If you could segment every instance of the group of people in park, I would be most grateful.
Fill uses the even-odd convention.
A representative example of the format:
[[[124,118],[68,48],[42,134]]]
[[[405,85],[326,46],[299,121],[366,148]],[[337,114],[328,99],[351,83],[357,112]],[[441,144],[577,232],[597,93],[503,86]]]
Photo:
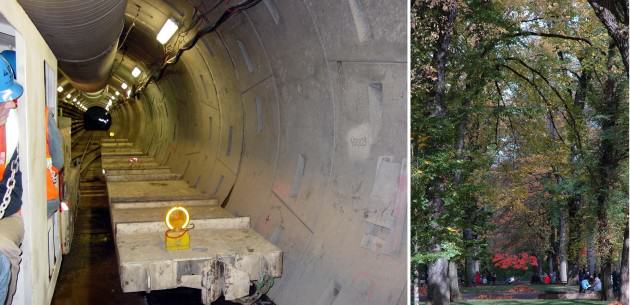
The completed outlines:
[[[556,282],[556,276],[555,272],[550,273],[552,274],[547,273],[543,273],[541,278],[541,276],[536,273],[532,275],[530,282],[533,284],[546,284],[548,285]]]
[[[484,271],[482,275],[478,270],[475,274],[474,280],[476,285],[483,285],[490,284],[494,285],[496,282],[497,277],[496,274],[492,274],[488,271]]]
[[[578,275],[579,292],[584,293],[589,291],[593,291],[598,292],[602,290],[602,283],[600,277],[596,273],[592,275],[587,271],[581,270]]]
[[[578,284],[580,293],[585,293],[591,291],[598,292],[602,291],[602,281],[597,273],[592,274],[588,271],[582,269],[578,274]],[[615,295],[619,295],[620,289],[620,275],[616,270],[611,275],[612,285],[613,291]]]

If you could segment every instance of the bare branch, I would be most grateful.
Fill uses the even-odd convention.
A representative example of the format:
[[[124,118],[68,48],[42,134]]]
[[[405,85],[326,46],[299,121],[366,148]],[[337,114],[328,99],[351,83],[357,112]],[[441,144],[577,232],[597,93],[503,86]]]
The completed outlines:
[[[510,132],[511,130],[513,140],[515,145],[518,145],[515,130],[512,119],[511,118],[511,114],[510,116],[509,112],[507,116],[510,127]],[[502,103],[504,107],[508,107],[507,106],[503,97],[502,91],[501,90],[497,81],[495,79],[495,87],[500,98],[500,102]]]
[[[586,43],[591,46],[593,45],[591,41],[588,39],[580,37],[573,36],[569,36],[555,33],[547,33],[528,31],[521,31],[523,32],[518,32],[508,35],[508,37],[516,37],[535,36],[544,37],[557,38],[570,40],[579,41]]]
[[[554,93],[562,102],[567,113],[569,117],[566,117],[563,112],[560,112],[564,119],[572,128],[576,136],[576,140],[581,147],[581,137],[577,125],[575,118],[572,113],[570,109],[566,100],[560,93],[551,83],[546,76],[545,76],[539,71],[530,66],[519,58],[510,57],[506,59],[509,60],[516,61],[520,64],[540,77],[551,89]]]
[[[507,65],[503,64],[500,65],[506,68],[516,75],[523,79],[528,83],[536,90],[538,94],[545,103],[547,106],[547,110],[548,114],[550,117],[550,121],[554,130],[563,144],[566,145],[566,143],[555,125],[553,113],[551,112],[550,108],[553,108],[551,104],[546,97],[542,92],[540,89],[534,82],[511,67]]]

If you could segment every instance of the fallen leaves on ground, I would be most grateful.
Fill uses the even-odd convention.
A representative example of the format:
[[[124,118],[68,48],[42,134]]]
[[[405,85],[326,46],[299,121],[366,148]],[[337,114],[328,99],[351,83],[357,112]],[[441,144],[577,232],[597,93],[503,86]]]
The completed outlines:
[[[536,290],[526,285],[518,285],[505,291],[513,293],[516,292],[535,292]]]

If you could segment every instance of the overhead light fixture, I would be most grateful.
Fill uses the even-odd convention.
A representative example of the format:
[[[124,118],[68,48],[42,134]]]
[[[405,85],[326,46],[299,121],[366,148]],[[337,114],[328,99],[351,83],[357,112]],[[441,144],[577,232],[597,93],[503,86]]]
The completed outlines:
[[[77,100],[77,98],[75,98],[74,97],[73,102],[76,102]]]
[[[178,27],[177,23],[171,18],[168,18],[157,35],[156,38],[161,44],[166,44],[174,34],[177,31]]]
[[[135,66],[131,72],[132,76],[135,78],[137,78],[142,72],[137,66],[136,67]]]
[[[121,85],[121,88],[124,90],[128,88],[128,85],[127,84],[123,82]]]
[[[57,90],[59,93],[63,92],[63,87],[62,86],[58,86]]]
[[[119,91],[115,91],[115,95],[117,96],[121,93]]]
[[[71,94],[67,94],[66,97],[68,99],[72,98],[71,97]]]

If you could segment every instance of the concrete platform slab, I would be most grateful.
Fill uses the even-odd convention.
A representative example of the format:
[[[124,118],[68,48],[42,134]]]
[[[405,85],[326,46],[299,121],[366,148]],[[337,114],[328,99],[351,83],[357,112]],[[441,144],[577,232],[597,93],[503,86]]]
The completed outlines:
[[[156,162],[135,162],[131,163],[127,162],[125,163],[122,162],[118,163],[111,163],[101,164],[103,169],[107,171],[113,169],[170,169],[170,167],[161,165]]]
[[[124,175],[139,175],[164,174],[168,174],[172,173],[168,167],[164,167],[160,168],[156,168],[138,169],[110,169],[105,172],[105,175],[111,175],[115,176]]]
[[[270,277],[280,277],[282,272],[282,251],[250,228],[250,217],[235,217],[229,212],[221,208],[217,200],[190,187],[178,174],[172,173],[168,167],[159,165],[152,157],[136,154],[139,150],[126,143],[113,141],[109,143],[102,142],[101,164],[107,183],[112,228],[115,238],[121,285],[124,292],[146,291],[188,287],[202,289],[202,303],[210,304],[223,295],[226,300],[235,300],[249,295],[251,281],[259,281],[266,286],[270,281]],[[191,248],[187,250],[167,251],[164,244],[166,227],[164,219],[169,207],[186,206],[191,216],[191,228],[190,233]]]
[[[108,143],[125,142],[129,142],[129,140],[125,138],[100,138],[101,144],[104,143]]]
[[[249,217],[232,218],[195,221],[195,229],[190,230],[191,250],[167,251],[164,247],[164,233],[165,227],[164,223],[124,224],[117,224],[116,242],[120,268],[121,283],[124,292],[143,291],[158,289],[166,289],[187,286],[185,278],[195,277],[202,282],[224,281],[228,282],[237,280],[249,287],[249,282],[259,280],[262,273],[278,278],[282,272],[282,253],[280,249],[249,228]],[[215,274],[220,278],[213,278],[211,267],[219,263],[225,271],[222,275]],[[234,298],[246,292],[241,291],[237,292],[232,291],[225,296]],[[206,273],[208,278],[203,278]]]
[[[134,144],[131,142],[103,142],[100,144],[102,148],[128,148],[133,147]]]
[[[155,158],[145,155],[101,155],[101,159],[102,163],[123,163],[127,162],[131,163],[136,162],[140,163],[147,162],[156,162]]]
[[[166,180],[164,181],[135,181],[107,182],[107,186],[110,203],[125,202],[150,201],[164,201],[183,200],[206,199],[213,199],[208,195],[204,194],[195,189],[190,187],[184,180]]]
[[[123,223],[161,222],[163,222],[164,219],[168,210],[172,206],[167,206],[165,207],[156,207],[134,208],[127,209],[113,208],[110,209],[112,223],[112,227],[118,224]],[[233,214],[217,205],[197,206],[188,206],[182,205],[188,210],[192,221],[204,219],[228,218],[233,217]]]
[[[120,175],[115,175],[107,174],[106,177],[107,181],[113,181],[111,182],[122,181],[150,181],[173,180],[177,180],[181,179],[181,175],[173,173],[161,173],[157,174],[142,174]]]
[[[189,207],[196,206],[207,206],[218,205],[218,200],[214,199],[204,199],[200,200],[179,200],[147,201],[121,202],[114,202],[110,203],[111,209],[123,209],[146,208],[160,207],[164,208],[177,205]]]
[[[101,152],[101,156],[141,156],[146,154],[142,151],[138,149],[130,148],[127,148],[123,149],[102,149]]]

